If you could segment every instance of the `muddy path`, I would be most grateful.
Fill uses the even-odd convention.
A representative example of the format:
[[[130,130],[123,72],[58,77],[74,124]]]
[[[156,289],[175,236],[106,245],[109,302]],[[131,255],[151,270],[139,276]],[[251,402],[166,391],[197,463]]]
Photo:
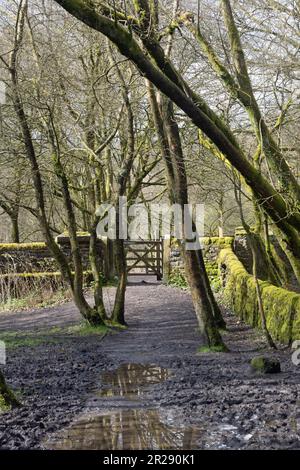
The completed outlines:
[[[73,305],[67,304],[38,311],[0,314],[0,338],[21,336],[20,344],[11,346],[8,350],[7,364],[3,369],[10,384],[16,390],[24,404],[23,408],[0,415],[0,448],[107,449],[149,448],[228,449],[300,448],[300,403],[299,392],[300,370],[292,364],[290,351],[283,349],[275,353],[269,351],[260,333],[239,322],[229,311],[225,314],[230,330],[224,335],[231,352],[227,354],[196,353],[201,342],[189,294],[160,284],[135,282],[127,287],[127,320],[130,328],[107,335],[86,333],[82,335],[77,327],[81,320]],[[263,354],[280,358],[283,372],[275,375],[257,376],[250,371],[249,361],[254,355]],[[113,291],[107,288],[105,297],[108,308],[112,305]]]

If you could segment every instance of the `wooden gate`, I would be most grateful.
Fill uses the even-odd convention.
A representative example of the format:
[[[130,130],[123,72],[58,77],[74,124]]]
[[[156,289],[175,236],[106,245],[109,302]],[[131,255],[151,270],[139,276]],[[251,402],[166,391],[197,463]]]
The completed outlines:
[[[127,266],[127,271],[129,276],[137,275],[142,276],[156,276],[157,280],[161,280],[163,275],[162,269],[163,261],[163,244],[162,240],[126,240],[125,242]]]

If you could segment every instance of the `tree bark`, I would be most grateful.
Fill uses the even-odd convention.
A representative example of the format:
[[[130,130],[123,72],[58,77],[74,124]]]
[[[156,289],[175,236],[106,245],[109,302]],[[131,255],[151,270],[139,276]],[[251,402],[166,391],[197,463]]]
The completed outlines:
[[[118,284],[115,299],[112,317],[112,322],[122,325],[126,325],[125,316],[125,298],[127,282],[127,272],[126,257],[124,245],[124,240],[117,239],[114,243],[115,253],[115,257],[116,269],[118,277]]]
[[[9,388],[6,383],[2,372],[0,370],[0,408],[1,410],[1,406],[5,408],[13,408],[21,406],[20,402],[17,400],[13,393]]]
[[[74,266],[74,275],[71,286],[73,297],[76,305],[83,316],[92,326],[102,325],[103,321],[99,313],[97,308],[91,308],[84,296],[83,288],[84,278],[81,254],[77,236],[77,226],[69,188],[69,183],[60,159],[59,150],[55,148],[55,145],[51,137],[51,131],[50,133],[50,140],[52,141],[53,151],[56,152],[53,156],[55,172],[61,183],[64,204],[66,209],[68,225],[72,259]]]
[[[10,56],[10,60],[8,70],[10,74],[12,87],[12,98],[15,111],[21,129],[25,150],[25,154],[30,164],[36,203],[37,207],[36,211],[38,220],[45,240],[48,247],[58,264],[64,280],[70,287],[74,301],[80,312],[87,321],[94,325],[100,324],[102,320],[95,310],[90,307],[86,301],[82,290],[83,284],[83,274],[81,258],[76,233],[76,223],[73,209],[68,187],[68,182],[59,159],[59,155],[54,156],[57,174],[60,178],[62,186],[63,195],[69,223],[70,239],[75,272],[74,278],[69,265],[67,259],[54,240],[47,217],[43,182],[36,154],[30,129],[19,89],[17,70],[17,56],[22,43],[24,32],[24,23],[27,11],[27,0],[22,0],[19,6],[19,11],[16,28],[15,43]]]
[[[19,223],[19,219],[18,214],[15,214],[10,217],[12,227],[11,232],[11,237],[12,243],[20,243],[20,238]]]
[[[103,299],[103,285],[102,271],[98,261],[97,244],[98,240],[96,230],[98,222],[98,218],[97,217],[90,231],[89,256],[89,259],[92,271],[94,282],[94,288],[93,286],[94,296],[95,308],[104,323],[108,319]]]
[[[117,275],[118,273],[118,283],[112,317],[113,321],[122,325],[126,325],[125,316],[125,300],[127,281],[127,270],[126,255],[123,237],[121,235],[121,229],[122,231],[120,214],[121,210],[120,203],[121,199],[125,196],[135,156],[135,142],[134,119],[130,98],[130,94],[129,89],[120,68],[116,62],[111,51],[111,59],[116,69],[122,91],[122,94],[126,110],[127,118],[127,148],[124,155],[118,178],[118,186],[116,208],[116,239],[114,243],[115,256]]]
[[[172,103],[164,97],[160,96],[160,106],[158,103],[153,86],[147,82],[148,96],[151,107],[156,130],[160,145],[161,152],[166,164],[166,168],[168,172],[168,176],[170,199],[181,206],[183,212],[184,204],[188,204],[187,179],[185,169],[185,165],[178,125],[177,125],[173,109]],[[218,327],[225,328],[226,324],[212,293],[201,250],[187,251],[184,242],[181,247],[184,261],[187,280],[190,287],[194,306],[201,333],[205,336],[209,346],[224,346],[221,336],[218,331]]]

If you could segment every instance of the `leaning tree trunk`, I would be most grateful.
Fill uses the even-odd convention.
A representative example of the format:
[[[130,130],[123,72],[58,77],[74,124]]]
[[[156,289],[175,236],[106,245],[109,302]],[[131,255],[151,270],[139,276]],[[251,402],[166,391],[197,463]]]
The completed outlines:
[[[248,239],[252,255],[252,268],[256,291],[257,296],[258,308],[261,319],[261,325],[267,341],[270,347],[276,349],[276,346],[274,342],[268,329],[266,319],[265,312],[262,299],[262,295],[258,277],[258,260],[262,253],[257,247],[261,247],[261,239],[257,235],[257,233],[253,232],[248,224],[245,219],[244,214],[242,202],[240,188],[234,187],[235,198],[239,208],[241,220],[244,229],[247,234]]]
[[[11,80],[12,99],[16,115],[18,119],[25,150],[25,155],[30,165],[36,204],[37,208],[36,213],[46,244],[59,266],[64,281],[70,286],[75,304],[85,319],[94,326],[103,322],[95,309],[91,309],[86,301],[82,290],[83,280],[83,276],[79,249],[76,237],[76,226],[72,204],[68,190],[68,184],[61,164],[58,158],[56,158],[56,168],[61,178],[62,186],[64,193],[64,201],[66,206],[68,218],[73,262],[74,263],[75,275],[73,276],[66,257],[55,241],[49,225],[46,207],[43,181],[36,153],[29,122],[24,108],[23,101],[19,88],[17,69],[17,58],[19,50],[23,40],[24,28],[28,2],[25,0],[19,4],[18,20],[16,28],[15,41],[10,57],[8,68]],[[58,154],[53,157],[59,157]]]
[[[173,167],[174,180],[173,187],[174,200],[181,205],[183,211],[185,205],[189,202],[188,198],[187,179],[185,168],[185,164],[178,125],[176,121],[172,102],[168,99],[162,98],[161,109],[161,118],[165,130],[170,151],[170,155]],[[193,276],[199,276],[204,289],[206,293],[206,298],[209,302],[211,314],[213,315],[214,321],[209,322],[209,332],[213,327],[214,324],[216,328],[226,328],[226,324],[222,316],[221,312],[212,292],[203,257],[202,249],[194,250],[193,262],[190,265],[188,270],[195,271]],[[216,337],[222,338],[216,331],[212,339],[214,341]],[[189,258],[189,252],[183,256]],[[199,306],[195,306],[195,311],[199,310]],[[204,317],[207,318],[207,312],[204,312]],[[199,298],[194,295],[193,299]],[[185,252],[185,243],[183,249]]]
[[[68,180],[61,161],[59,149],[55,148],[55,143],[51,131],[49,131],[49,135],[52,145],[54,153],[53,156],[53,161],[55,172],[59,180],[60,180],[64,204],[67,216],[69,234],[71,249],[71,254],[74,267],[74,275],[71,286],[72,293],[75,304],[88,323],[93,326],[98,326],[103,324],[103,321],[97,309],[90,306],[86,300],[83,289],[84,283],[84,277],[82,259],[79,245],[77,237],[77,225],[70,192]]]
[[[264,333],[269,346],[273,349],[277,349],[276,345],[268,329],[267,324],[264,306],[263,305],[261,290],[258,278],[257,267],[257,252],[255,248],[255,246],[252,242],[251,234],[249,232],[250,239],[250,243],[253,259],[253,275],[255,283],[256,290],[258,303],[258,309],[260,314],[262,327]]]
[[[160,95],[160,104],[158,102],[153,86],[148,82],[148,96],[152,111],[155,126],[162,154],[165,160],[168,176],[170,199],[180,205],[182,209],[188,201],[187,179],[179,129],[175,117],[171,101],[165,98]],[[221,350],[227,350],[220,334],[217,328],[225,328],[226,324],[212,293],[201,250],[186,251],[185,242],[182,247],[182,252],[184,260],[187,279],[190,288],[195,311],[198,321],[200,330],[206,339],[209,347],[217,347]]]
[[[0,410],[3,409],[12,408],[20,406],[20,403],[16,398],[13,393],[9,388],[6,383],[3,375],[1,371],[0,372]]]
[[[203,273],[201,270],[197,251],[193,250],[188,251],[183,249],[185,269],[187,280],[189,285],[194,307],[198,322],[200,331],[205,338],[208,346],[213,349],[216,348],[221,351],[227,351],[227,349],[223,342],[222,338],[217,327],[205,283],[203,281]]]
[[[217,303],[211,287],[204,261],[202,250],[197,250],[196,253],[202,274],[203,281],[204,281],[209,301],[210,302],[214,317],[217,327],[220,329],[226,330],[227,326],[220,309],[218,303]]]
[[[123,98],[127,116],[127,146],[118,177],[118,200],[116,206],[116,227],[115,254],[116,267],[118,276],[118,283],[114,306],[112,317],[112,320],[117,323],[122,325],[126,325],[125,318],[125,298],[127,282],[127,268],[125,247],[123,237],[121,233],[122,229],[120,217],[121,212],[120,201],[125,196],[135,156],[135,139],[134,118],[133,111],[130,99],[130,91],[122,73],[111,51],[111,59],[112,63],[115,67],[118,76],[122,91]]]
[[[285,233],[281,230],[274,224],[272,227],[273,232],[281,248],[286,255],[288,259],[298,283],[300,286],[300,243],[298,243],[299,238],[297,233],[291,226],[289,233]],[[296,242],[299,246],[297,250],[296,246]]]

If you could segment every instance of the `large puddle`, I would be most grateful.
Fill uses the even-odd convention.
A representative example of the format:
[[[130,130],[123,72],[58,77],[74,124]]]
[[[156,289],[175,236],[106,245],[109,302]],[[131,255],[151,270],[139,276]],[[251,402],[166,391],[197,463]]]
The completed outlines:
[[[84,416],[49,442],[46,447],[57,450],[142,450],[191,449],[196,448],[196,440],[199,435],[198,431],[191,428],[180,427],[176,426],[176,417],[157,409],[126,409],[128,410],[113,411],[97,415],[88,415]]]
[[[80,415],[66,428],[58,432],[43,442],[43,448],[58,450],[169,450],[220,449],[237,449],[241,448],[254,437],[257,438],[257,431],[247,432],[241,428],[237,422],[230,424],[226,422],[201,422],[195,426],[186,426],[183,413],[178,407],[158,408],[154,401],[155,395],[151,397],[151,389],[157,385],[169,379],[171,375],[170,370],[154,365],[131,364],[122,364],[117,370],[102,373],[101,379],[101,388],[93,391],[91,401],[87,405],[87,412]],[[272,423],[266,423],[266,432]],[[263,434],[265,429],[260,429]]]
[[[45,443],[45,447],[53,449],[80,450],[102,450],[179,449],[193,449],[196,444],[195,440],[199,432],[190,427],[179,425],[177,413],[173,410],[155,409],[145,409],[141,400],[142,395],[152,386],[163,382],[169,378],[171,374],[169,370],[155,365],[131,364],[122,364],[117,370],[102,373],[101,380],[103,387],[100,391],[95,390],[94,396],[98,398],[98,402],[105,408],[112,398],[117,397],[122,398],[117,409],[91,412],[81,416],[68,427],[55,435]],[[139,400],[134,408],[128,406],[128,400]]]
[[[96,409],[80,416],[68,427],[53,436],[44,443],[44,447],[59,450],[156,450],[178,449],[187,450],[201,448],[209,447],[212,443],[218,448],[224,448],[224,433],[228,437],[236,435],[238,429],[233,426],[218,426],[207,436],[204,429],[198,427],[184,426],[182,417],[178,415],[178,409],[166,408],[145,408],[145,404],[142,399],[142,395],[152,387],[168,379],[171,375],[169,370],[155,365],[129,364],[124,364],[112,372],[104,372],[101,377],[102,389],[94,391],[93,396],[96,401]],[[117,396],[117,407],[114,400]]]

